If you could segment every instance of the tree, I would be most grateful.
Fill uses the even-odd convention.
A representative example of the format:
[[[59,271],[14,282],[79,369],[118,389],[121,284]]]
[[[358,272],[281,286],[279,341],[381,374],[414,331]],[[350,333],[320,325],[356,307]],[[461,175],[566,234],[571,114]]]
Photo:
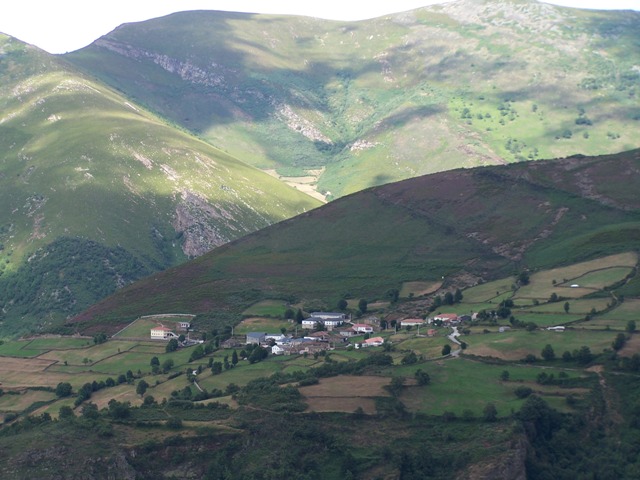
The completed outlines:
[[[59,419],[73,418],[75,415],[72,408],[67,405],[63,405],[65,406],[60,407],[59,412],[59,416],[58,414]]]
[[[398,289],[391,289],[386,292],[386,294],[389,299],[391,303],[396,303],[399,299],[399,295],[400,293]]]
[[[635,320],[629,320],[627,323],[626,328],[626,332],[632,334],[630,333],[634,333],[636,330],[636,324]]]
[[[343,311],[347,309],[348,303],[346,299],[343,298],[339,300],[337,304],[337,308],[341,311]]]
[[[501,381],[508,381],[510,376],[510,375],[509,371],[505,370],[504,369],[501,373],[500,378]]]
[[[554,303],[552,302],[557,302],[559,299],[558,295],[554,292],[550,295],[549,302]]]
[[[160,362],[158,358],[159,357],[153,356],[150,361],[150,365],[153,367],[154,366],[160,366]]]
[[[570,307],[570,306],[569,302],[565,302],[563,307],[565,312],[565,313],[569,313]]]
[[[287,319],[294,319],[295,315],[295,313],[293,309],[289,308],[287,308],[284,313],[284,318]]]
[[[454,301],[454,297],[452,293],[450,292],[446,292],[444,296],[444,298],[443,303],[446,305],[453,305]]]
[[[574,356],[580,365],[585,365],[589,363],[593,360],[593,356],[588,346],[582,346],[577,352]]]
[[[451,347],[449,344],[445,344],[447,345],[444,345],[441,352],[443,356],[449,355],[451,352]]]
[[[460,303],[462,301],[463,297],[462,291],[458,288],[457,288],[454,294],[454,300],[456,303]]]
[[[149,386],[149,384],[143,379],[141,379],[138,383],[136,387],[136,393],[142,397],[143,397],[147,390]]]
[[[626,338],[625,334],[621,333],[617,334],[617,335],[612,343],[612,347],[614,351],[618,351],[622,349],[624,346],[626,342]]]
[[[518,275],[518,276],[517,280],[519,284],[523,286],[529,284],[530,280],[528,272],[524,271]]]
[[[176,351],[178,348],[178,340],[175,338],[171,338],[166,346],[165,351],[168,353]]]
[[[237,350],[233,350],[231,361],[232,365],[237,365],[238,361],[238,355],[236,351]]]
[[[223,365],[221,362],[217,361],[218,362],[214,362],[212,365],[211,371],[213,375],[216,375],[221,373],[223,369]]]
[[[365,313],[367,312],[368,304],[367,300],[363,298],[364,299],[360,299],[358,305],[359,310],[363,313]]]
[[[404,378],[402,377],[393,377],[390,384],[386,386],[386,389],[390,392],[392,396],[397,397],[401,392],[404,386]]]
[[[66,382],[60,382],[57,386],[55,392],[56,396],[57,396],[61,398],[70,396],[72,392],[72,387],[70,383]]]
[[[551,345],[547,344],[541,351],[541,355],[544,360],[550,361],[555,359],[555,354],[553,349]]]
[[[489,403],[484,407],[483,412],[483,417],[486,422],[493,422],[497,420],[497,415],[498,413],[496,408],[494,404],[493,403]]]
[[[168,359],[167,359],[163,362],[162,367],[163,372],[166,373],[173,368],[174,364],[174,360],[170,358]]]
[[[421,369],[418,369],[414,374],[414,376],[419,386],[420,385],[428,385],[430,382],[430,378],[429,374],[425,372]]]
[[[401,363],[404,365],[409,365],[417,363],[418,359],[417,355],[412,351],[406,355],[402,358]]]
[[[295,319],[298,324],[301,324],[304,317],[302,310],[299,308],[296,313]]]

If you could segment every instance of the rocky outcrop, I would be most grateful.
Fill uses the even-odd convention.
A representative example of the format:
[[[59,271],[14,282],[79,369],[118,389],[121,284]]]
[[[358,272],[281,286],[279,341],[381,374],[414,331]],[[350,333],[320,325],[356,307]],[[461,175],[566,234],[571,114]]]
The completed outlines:
[[[471,466],[455,477],[455,480],[527,480],[525,464],[529,443],[523,435],[512,439],[505,445],[504,452],[496,456],[492,456]]]

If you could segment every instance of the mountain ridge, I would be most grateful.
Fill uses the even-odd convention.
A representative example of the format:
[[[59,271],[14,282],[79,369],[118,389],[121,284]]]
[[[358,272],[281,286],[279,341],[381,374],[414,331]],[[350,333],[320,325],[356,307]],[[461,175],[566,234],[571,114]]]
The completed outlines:
[[[632,130],[640,114],[634,101],[640,78],[634,69],[640,54],[635,46],[640,16],[637,12],[597,12],[564,8],[533,2],[482,2],[458,1],[357,22],[335,22],[303,17],[206,12],[184,12],[119,28],[85,48],[64,57],[205,138],[262,169],[275,169],[283,177],[307,176],[313,170],[317,191],[331,199],[374,185],[453,168],[565,156],[577,153],[596,155],[638,148]]]
[[[142,280],[77,316],[69,327],[110,330],[140,315],[178,311],[216,317],[223,312],[238,314],[258,300],[275,299],[316,309],[330,308],[341,298],[365,298],[371,301],[385,299],[389,291],[399,291],[406,281],[444,281],[445,286],[462,288],[525,270],[546,269],[603,255],[636,249],[636,241],[640,236],[637,196],[632,196],[640,180],[640,150],[599,157],[574,157],[541,162],[451,171],[409,179],[353,194],[235,241],[186,264]],[[626,175],[613,186],[607,174],[615,166],[624,167]],[[589,189],[579,187],[589,181]]]

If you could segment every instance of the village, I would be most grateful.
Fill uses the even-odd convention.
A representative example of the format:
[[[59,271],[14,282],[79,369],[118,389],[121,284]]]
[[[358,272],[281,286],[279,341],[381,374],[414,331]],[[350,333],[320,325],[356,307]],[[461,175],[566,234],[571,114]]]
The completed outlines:
[[[363,323],[354,322],[351,315],[339,312],[312,312],[308,318],[303,319],[293,334],[287,334],[286,330],[279,333],[273,333],[258,331],[247,332],[243,339],[233,335],[219,345],[222,349],[240,348],[244,345],[259,345],[273,355],[309,355],[339,348],[352,348],[356,349],[383,346],[386,339],[379,335],[383,330],[377,317],[374,316],[359,320]],[[416,329],[416,336],[434,337],[439,334],[435,327],[453,327],[472,320],[472,315],[459,316],[454,313],[440,313],[428,318],[407,318],[393,322],[391,326],[392,331]],[[191,324],[187,321],[177,321],[173,329],[163,324],[156,325],[150,329],[150,339],[155,340],[178,340],[181,348],[203,342],[189,338]],[[424,334],[419,333],[422,327]],[[298,333],[299,328],[302,332]]]

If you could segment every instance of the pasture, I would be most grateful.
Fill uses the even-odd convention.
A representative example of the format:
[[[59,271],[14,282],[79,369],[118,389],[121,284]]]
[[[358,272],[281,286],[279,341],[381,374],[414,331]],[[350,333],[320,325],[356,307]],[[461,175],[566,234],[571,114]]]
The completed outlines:
[[[614,332],[598,331],[592,331],[580,329],[569,329],[562,332],[539,330],[531,332],[520,330],[512,330],[508,332],[471,335],[463,338],[467,345],[466,353],[479,356],[492,357],[510,361],[516,361],[521,360],[530,354],[540,357],[541,351],[549,343],[553,348],[558,359],[564,351],[572,352],[584,346],[588,346],[594,354],[600,353],[605,349],[609,348],[615,336]]]
[[[252,305],[242,312],[242,316],[257,317],[278,317],[283,318],[287,307],[286,303],[281,300],[263,300]]]
[[[442,286],[442,282],[433,282],[415,281],[410,282],[404,282],[400,290],[399,295],[401,298],[405,298],[416,297],[427,295],[435,292]]]
[[[250,332],[261,332],[278,334],[281,333],[282,329],[288,330],[296,325],[292,321],[261,317],[251,317],[245,319],[236,326],[233,331],[235,335],[245,335]]]

